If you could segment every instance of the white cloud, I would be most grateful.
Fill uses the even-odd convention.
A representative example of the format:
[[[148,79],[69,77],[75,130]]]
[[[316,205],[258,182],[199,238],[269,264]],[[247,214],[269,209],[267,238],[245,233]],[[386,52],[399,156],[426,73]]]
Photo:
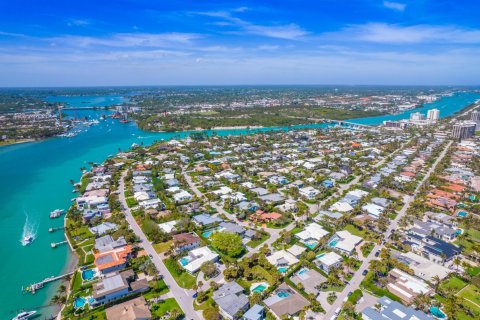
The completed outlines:
[[[249,8],[240,7],[242,8],[230,10],[201,12],[192,12],[195,14],[221,19],[223,21],[217,21],[209,24],[222,27],[225,26],[230,27],[234,26],[239,28],[243,32],[247,34],[256,35],[265,37],[289,40],[299,40],[310,33],[294,23],[283,25],[267,25],[255,24],[245,20],[236,17],[232,14],[238,12],[243,12]]]
[[[406,4],[401,3],[397,2],[388,1],[384,1],[383,4],[385,7],[390,9],[398,11],[402,11],[403,12],[406,8]]]
[[[72,19],[74,20],[69,20],[67,23],[68,26],[85,26],[90,24],[90,21],[82,19]]]
[[[51,43],[58,44],[65,44],[69,46],[75,47],[105,46],[103,47],[167,47],[174,44],[178,45],[182,44],[183,45],[190,44],[193,40],[201,38],[202,36],[198,34],[184,33],[163,33],[159,34],[147,33],[120,33],[118,34],[114,34],[108,37],[73,36],[70,35],[48,39]]]
[[[334,40],[349,41],[353,40],[377,43],[396,44],[438,43],[451,43],[480,44],[480,30],[474,29],[466,29],[455,26],[439,26],[423,25],[405,26],[380,23],[369,23],[364,25],[353,25],[345,28],[339,32],[327,33],[322,36],[325,39]]]

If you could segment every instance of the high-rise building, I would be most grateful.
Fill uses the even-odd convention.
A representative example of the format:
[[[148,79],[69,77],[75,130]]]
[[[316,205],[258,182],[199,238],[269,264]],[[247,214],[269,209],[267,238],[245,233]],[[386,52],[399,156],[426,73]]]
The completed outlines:
[[[425,120],[425,115],[419,112],[415,112],[415,113],[410,114],[410,120],[412,121],[416,121]]]
[[[438,120],[439,119],[440,111],[437,109],[429,109],[427,113],[427,118],[428,120],[433,122]]]
[[[460,122],[453,125],[453,127],[452,136],[457,139],[466,139],[470,138],[475,135],[476,123],[474,122]]]

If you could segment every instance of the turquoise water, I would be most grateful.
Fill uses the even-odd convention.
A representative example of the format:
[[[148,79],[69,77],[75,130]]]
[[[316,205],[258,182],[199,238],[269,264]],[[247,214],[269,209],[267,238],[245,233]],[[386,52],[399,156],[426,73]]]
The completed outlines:
[[[286,273],[288,271],[288,267],[280,267],[279,269],[278,267],[278,271],[282,273]]]
[[[438,308],[439,307],[433,306],[429,308],[431,314],[436,317],[442,319],[443,319],[447,316]]]
[[[182,266],[186,266],[190,261],[191,260],[187,257],[182,257],[184,258],[179,259],[179,263],[180,262]]]
[[[338,239],[335,239],[333,240],[329,243],[330,248],[331,247],[335,247],[337,244],[338,243]]]
[[[308,272],[309,270],[305,268],[301,270],[298,272],[298,275],[302,275]]]
[[[61,232],[48,233],[48,228],[62,226],[62,219],[48,219],[49,211],[59,208],[67,209],[73,196],[70,180],[78,181],[81,175],[80,167],[88,167],[88,162],[103,162],[107,156],[115,154],[119,149],[126,150],[134,143],[150,144],[157,140],[187,137],[192,132],[164,133],[148,133],[138,129],[134,123],[122,124],[109,118],[99,124],[88,128],[73,138],[52,138],[44,141],[10,146],[0,148],[0,233],[3,241],[0,247],[0,254],[3,258],[0,268],[0,282],[2,286],[0,293],[0,319],[13,317],[20,308],[35,308],[46,305],[59,283],[48,285],[33,295],[22,295],[21,287],[64,272],[70,255],[66,245],[52,250],[49,243],[62,241],[64,237]],[[449,115],[480,98],[480,94],[464,93],[429,104],[428,108],[436,107],[440,109],[442,117]],[[49,101],[59,101],[68,102],[71,107],[81,107],[87,105],[84,101],[89,101],[88,106],[101,106],[120,103],[122,97],[110,96],[106,99],[81,97],[49,97]],[[219,136],[246,134],[260,131],[314,128],[324,128],[325,124],[312,124],[299,126],[270,128],[225,130],[215,131]],[[79,110],[75,112],[77,117],[88,116],[94,120],[107,111]],[[24,235],[25,225],[34,236],[34,240],[29,246],[22,246],[21,241]],[[382,123],[384,117],[356,119],[353,122],[373,124]],[[40,309],[41,315],[50,315],[49,309]],[[67,111],[72,116],[75,111]]]
[[[252,290],[254,292],[258,292],[260,293],[264,291],[267,287],[265,285],[261,284],[262,285],[259,285]]]
[[[306,246],[310,249],[312,250],[317,246],[318,242],[313,242],[309,243],[304,243],[305,245]]]
[[[322,253],[316,256],[317,259],[323,257],[325,254],[326,253]]]
[[[74,308],[76,308],[76,309],[84,307],[86,303],[87,302],[85,298],[81,297],[79,297],[74,300]]]
[[[460,211],[456,214],[461,217],[466,217],[468,215],[467,212],[461,211]]]
[[[92,280],[95,276],[95,271],[92,269],[89,269],[82,271],[82,279],[86,281]]]
[[[290,293],[286,291],[280,291],[276,293],[278,294],[277,295],[278,297],[283,299],[289,297],[290,295]]]

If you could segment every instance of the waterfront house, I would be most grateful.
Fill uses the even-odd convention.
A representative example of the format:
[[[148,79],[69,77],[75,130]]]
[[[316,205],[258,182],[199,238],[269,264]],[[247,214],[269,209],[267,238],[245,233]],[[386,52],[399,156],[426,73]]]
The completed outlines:
[[[105,304],[126,296],[147,291],[149,288],[148,281],[145,279],[133,281],[135,274],[131,269],[120,273],[115,272],[107,275],[98,282],[93,284],[93,289],[92,296],[94,300],[92,304],[94,306]]]
[[[117,230],[118,226],[116,224],[109,222],[104,222],[96,226],[89,228],[90,231],[94,234],[98,236],[102,235],[110,231]]]
[[[111,235],[108,235],[95,239],[95,249],[100,252],[104,252],[112,250],[118,248],[123,247],[127,245],[127,243],[124,237],[122,236],[120,237],[116,240],[113,239]]]
[[[110,307],[105,310],[107,320],[151,320],[152,316],[147,302],[143,296],[141,296],[134,299],[129,300],[120,304],[115,305]]]
[[[245,312],[249,306],[249,301],[247,296],[243,292],[244,289],[238,284],[234,281],[228,282],[219,287],[218,289],[213,292],[212,298],[219,307],[219,311],[222,316],[227,319],[239,319],[241,313]]]
[[[97,253],[94,254],[94,263],[96,267],[102,274],[106,274],[115,271],[121,270],[125,268],[130,257],[131,257],[132,249],[130,245],[119,247],[114,249]]]

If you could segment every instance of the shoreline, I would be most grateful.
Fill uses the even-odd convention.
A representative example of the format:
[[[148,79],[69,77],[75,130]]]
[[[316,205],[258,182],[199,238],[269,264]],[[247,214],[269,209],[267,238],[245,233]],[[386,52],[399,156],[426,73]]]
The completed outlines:
[[[20,139],[15,141],[15,140],[11,142],[3,143],[0,142],[0,148],[3,147],[11,146],[19,144],[21,144],[38,141],[45,140],[45,139]],[[45,138],[47,139],[49,138]]]

